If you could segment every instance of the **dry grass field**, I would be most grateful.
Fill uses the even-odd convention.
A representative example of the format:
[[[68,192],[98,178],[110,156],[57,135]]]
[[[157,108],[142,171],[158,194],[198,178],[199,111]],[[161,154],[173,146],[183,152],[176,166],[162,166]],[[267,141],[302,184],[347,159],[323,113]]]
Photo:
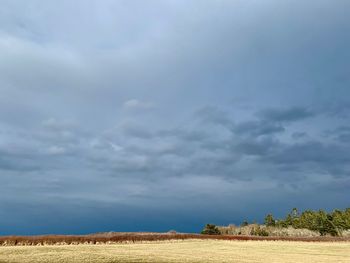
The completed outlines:
[[[308,263],[337,262],[350,263],[350,242],[307,242],[285,241],[238,241],[216,240],[174,240],[172,241],[161,241],[130,243],[126,243],[107,245],[63,245],[41,246],[8,246],[0,247],[0,262],[27,263],[36,263],[40,262],[51,263],[57,262],[64,263],[82,262],[97,263],[128,262],[238,262],[265,262],[288,263],[303,262]]]

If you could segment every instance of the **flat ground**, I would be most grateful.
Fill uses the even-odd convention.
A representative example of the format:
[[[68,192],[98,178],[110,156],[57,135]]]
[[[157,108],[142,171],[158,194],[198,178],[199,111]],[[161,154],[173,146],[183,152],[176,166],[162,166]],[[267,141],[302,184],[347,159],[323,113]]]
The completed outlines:
[[[32,263],[43,262],[51,263],[56,262],[64,263],[81,262],[101,263],[124,262],[239,262],[274,262],[278,263],[291,262],[320,263],[339,262],[350,263],[350,242],[309,242],[275,241],[237,241],[215,240],[186,240],[184,241],[169,241],[123,244],[101,245],[86,245],[18,246],[0,247],[0,262]]]

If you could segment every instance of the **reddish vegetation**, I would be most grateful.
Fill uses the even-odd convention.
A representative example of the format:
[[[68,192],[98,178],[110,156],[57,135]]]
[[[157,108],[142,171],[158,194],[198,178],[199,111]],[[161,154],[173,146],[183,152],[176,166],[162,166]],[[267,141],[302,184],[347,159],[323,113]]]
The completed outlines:
[[[182,234],[155,233],[96,233],[98,234],[84,235],[55,235],[33,236],[8,236],[0,237],[0,246],[27,245],[44,245],[67,244],[101,244],[129,242],[152,241],[180,240],[191,239],[207,239],[230,240],[273,240],[296,241],[316,242],[329,241],[350,241],[350,238],[330,237],[313,237],[309,238],[295,237],[270,237],[248,236],[217,235]]]

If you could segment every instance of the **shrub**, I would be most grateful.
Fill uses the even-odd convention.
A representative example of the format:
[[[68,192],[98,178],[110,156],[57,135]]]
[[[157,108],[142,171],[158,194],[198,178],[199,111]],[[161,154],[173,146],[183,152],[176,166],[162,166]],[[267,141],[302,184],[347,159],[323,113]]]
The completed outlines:
[[[269,234],[265,228],[260,228],[262,227],[258,226],[254,228],[253,227],[250,234],[252,235],[259,236],[269,236]]]
[[[214,235],[219,235],[221,234],[217,226],[213,224],[206,224],[206,225],[202,231],[201,230],[201,234]]]

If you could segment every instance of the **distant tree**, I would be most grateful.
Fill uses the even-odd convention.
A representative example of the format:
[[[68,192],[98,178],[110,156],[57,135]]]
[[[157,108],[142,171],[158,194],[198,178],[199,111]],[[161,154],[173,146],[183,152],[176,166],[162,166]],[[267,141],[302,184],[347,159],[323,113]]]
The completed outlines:
[[[247,220],[246,220],[244,220],[241,224],[242,227],[250,225],[249,224]]]
[[[268,214],[265,218],[264,223],[266,226],[275,226],[276,224],[276,222],[272,214]]]
[[[297,208],[293,208],[290,214],[292,219],[292,226],[295,228],[301,228],[300,226],[300,222],[299,213]]]
[[[347,228],[347,223],[345,211],[344,212],[340,210],[335,210],[331,213],[332,219],[332,221],[334,225],[338,231],[346,230]]]
[[[212,224],[206,224],[206,226],[204,228],[201,232],[201,234],[214,235],[220,235],[221,233],[216,225]]]
[[[291,215],[289,214],[288,214],[285,219],[284,221],[284,225],[287,227],[292,225],[293,219]]]
[[[317,216],[318,218],[317,212],[311,210],[307,210],[303,212],[302,213],[299,218],[299,228],[304,228],[315,231],[318,231],[319,227],[318,221]]]
[[[344,229],[348,229],[346,230],[350,229],[350,208],[347,208],[344,212],[345,221],[346,223],[346,228]]]
[[[299,216],[298,209],[297,208],[293,208],[291,212],[292,219],[293,218],[298,218]]]
[[[329,234],[333,236],[338,236],[339,234],[333,222],[332,221],[333,219],[331,215],[321,210],[319,212],[319,231],[322,236],[328,234]]]

